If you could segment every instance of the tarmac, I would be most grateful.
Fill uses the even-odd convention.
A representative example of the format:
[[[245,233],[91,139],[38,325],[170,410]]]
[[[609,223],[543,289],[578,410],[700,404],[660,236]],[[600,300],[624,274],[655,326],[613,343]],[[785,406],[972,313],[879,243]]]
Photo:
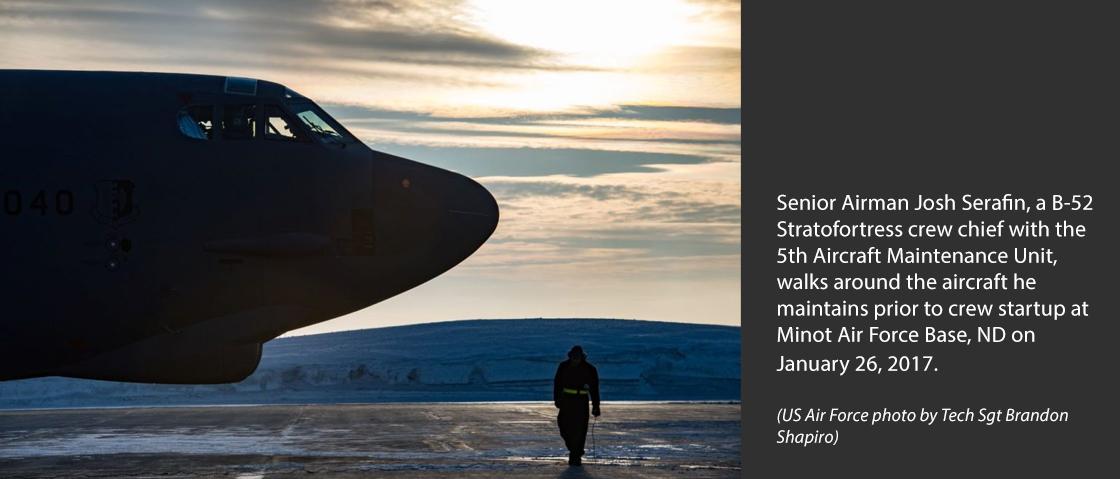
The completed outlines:
[[[538,478],[561,479],[592,478],[739,478],[741,474],[741,404],[603,403],[603,416],[594,423],[583,467],[569,467],[551,403],[403,403],[399,404],[338,404],[16,410],[0,411],[0,479],[20,477],[223,477],[241,479],[308,477],[312,474],[330,477],[441,478]]]

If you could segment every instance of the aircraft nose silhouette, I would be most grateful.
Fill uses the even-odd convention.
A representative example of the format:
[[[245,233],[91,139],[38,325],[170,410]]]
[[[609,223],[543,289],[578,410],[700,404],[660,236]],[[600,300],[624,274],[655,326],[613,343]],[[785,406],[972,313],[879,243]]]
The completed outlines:
[[[374,200],[375,254],[385,260],[410,264],[408,275],[426,276],[425,280],[458,264],[481,246],[495,230],[499,217],[498,206],[493,196],[475,181],[456,173],[378,152],[374,162],[373,196]]]
[[[499,216],[498,206],[495,199],[488,190],[470,178],[452,172],[444,180],[441,194],[444,206],[442,225],[439,229],[440,244],[452,255],[457,254],[462,255],[455,263],[460,262],[484,244],[497,227]]]

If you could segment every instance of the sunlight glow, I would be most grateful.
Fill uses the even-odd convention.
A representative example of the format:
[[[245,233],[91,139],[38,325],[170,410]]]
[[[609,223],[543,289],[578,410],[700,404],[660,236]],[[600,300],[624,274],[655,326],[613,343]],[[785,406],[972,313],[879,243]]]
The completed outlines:
[[[562,2],[534,2],[519,0],[474,0],[472,4],[477,12],[476,23],[490,33],[511,42],[573,55],[581,63],[605,67],[622,67],[633,64],[640,56],[651,54],[667,46],[692,44],[701,33],[699,24],[688,20],[702,11],[699,7],[675,0],[573,0]]]

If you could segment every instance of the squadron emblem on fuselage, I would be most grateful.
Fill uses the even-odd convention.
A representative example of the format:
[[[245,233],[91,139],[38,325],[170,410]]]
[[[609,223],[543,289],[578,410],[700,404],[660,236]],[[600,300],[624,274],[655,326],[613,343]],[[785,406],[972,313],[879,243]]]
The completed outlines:
[[[96,200],[90,212],[96,221],[116,229],[134,220],[139,216],[140,211],[137,204],[133,200],[133,193],[136,185],[130,180],[101,180],[94,185]]]

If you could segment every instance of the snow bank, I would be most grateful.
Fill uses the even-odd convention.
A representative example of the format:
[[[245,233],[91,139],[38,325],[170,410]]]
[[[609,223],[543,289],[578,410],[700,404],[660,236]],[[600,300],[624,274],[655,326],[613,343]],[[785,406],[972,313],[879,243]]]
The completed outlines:
[[[280,339],[266,343],[258,371],[240,383],[221,385],[152,385],[56,378],[0,382],[0,408],[229,404],[432,401],[551,401],[551,382],[556,366],[571,345],[580,343],[600,372],[604,400],[740,400],[741,327],[604,319],[527,319],[523,320],[473,320],[360,330]]]

